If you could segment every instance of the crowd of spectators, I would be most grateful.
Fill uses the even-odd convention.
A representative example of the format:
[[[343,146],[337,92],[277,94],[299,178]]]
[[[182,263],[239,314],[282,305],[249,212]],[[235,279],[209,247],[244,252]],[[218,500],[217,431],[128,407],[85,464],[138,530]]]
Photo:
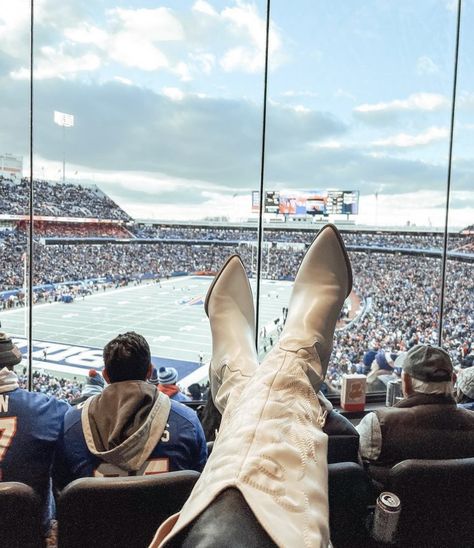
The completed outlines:
[[[346,233],[342,234],[349,248],[354,272],[354,291],[365,307],[363,318],[353,322],[349,328],[338,332],[336,348],[331,361],[328,378],[330,388],[339,389],[342,373],[363,371],[364,356],[370,348],[396,354],[418,343],[436,342],[441,281],[441,259],[400,253],[379,253],[369,249],[377,246],[408,249],[418,248],[429,249],[442,246],[442,236],[381,233]],[[99,290],[99,284],[81,285],[76,282],[84,280],[99,280],[111,287],[148,278],[165,278],[180,273],[214,273],[231,253],[239,253],[250,272],[255,272],[257,250],[247,236],[254,233],[242,229],[165,227],[159,232],[135,232],[138,237],[159,238],[164,241],[151,243],[118,244],[44,245],[38,242],[34,245],[34,286],[46,286],[34,292],[36,302],[59,300],[65,292],[80,296]],[[472,336],[474,325],[474,288],[472,284],[472,265],[467,262],[449,259],[447,266],[443,333],[444,343],[456,364],[460,365],[464,357],[474,351]],[[21,290],[15,295],[4,295],[0,302],[3,308],[22,305],[24,297],[21,291],[24,280],[24,261],[26,246],[25,231],[12,228],[0,232],[0,259],[2,263],[0,291]],[[314,237],[314,233],[275,230],[264,233],[271,238],[286,238],[296,245],[264,246],[262,250],[262,276],[267,279],[292,280],[305,252],[302,243]],[[45,222],[45,234],[60,234],[59,228],[50,226]],[[351,246],[366,246],[366,251],[350,251]],[[170,238],[189,240],[181,243],[169,242]],[[222,240],[224,244],[217,244],[208,240]],[[51,284],[69,284],[53,288]]]
[[[56,183],[42,180],[34,180],[34,193],[35,197],[34,208],[34,214],[40,216],[63,217],[95,218],[113,220],[131,221],[131,217],[106,195],[96,187],[89,187],[81,185],[60,182]],[[1,177],[0,182],[0,214],[19,215],[27,215],[29,207],[29,183],[27,179],[23,179],[18,183]]]
[[[189,240],[249,242],[256,242],[258,235],[257,228],[226,228],[203,226],[199,227],[173,226],[169,225],[151,226],[136,225],[131,229],[137,238],[167,240]],[[444,234],[440,233],[407,233],[348,231],[343,230],[342,235],[346,246],[355,246],[412,249],[439,249],[443,247]],[[264,229],[263,236],[264,242],[277,243],[297,243],[310,244],[314,237],[314,230],[289,230],[285,228],[279,229]],[[461,234],[450,234],[448,240],[449,249],[454,250],[468,243],[473,239]]]
[[[48,396],[53,396],[60,400],[71,402],[80,395],[83,387],[83,383],[78,381],[75,377],[72,380],[61,377],[57,377],[37,370],[33,372],[32,378],[33,382],[32,391],[44,394]],[[18,374],[20,388],[27,388],[27,382],[26,367],[21,374]]]
[[[89,223],[74,223],[70,222],[62,223],[46,221],[34,221],[34,234],[35,238],[46,238],[50,237],[57,238],[72,238],[76,239],[87,238],[130,238],[134,236],[121,224],[107,223],[97,223],[93,222]],[[18,230],[26,232],[28,229],[28,223],[22,220],[18,225]]]

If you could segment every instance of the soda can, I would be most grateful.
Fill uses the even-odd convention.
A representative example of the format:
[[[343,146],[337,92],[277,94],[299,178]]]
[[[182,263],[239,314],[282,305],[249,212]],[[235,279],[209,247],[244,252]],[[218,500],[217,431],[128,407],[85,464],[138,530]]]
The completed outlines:
[[[395,542],[397,529],[401,508],[401,504],[400,500],[395,494],[388,492],[382,492],[377,499],[373,524],[372,535],[376,541],[389,544]]]

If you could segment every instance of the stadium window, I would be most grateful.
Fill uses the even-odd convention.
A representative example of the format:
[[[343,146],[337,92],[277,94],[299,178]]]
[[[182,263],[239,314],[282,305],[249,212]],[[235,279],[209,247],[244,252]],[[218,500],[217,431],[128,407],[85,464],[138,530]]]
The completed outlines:
[[[34,368],[66,377],[74,393],[89,368],[101,368],[100,347],[117,333],[133,328],[148,337],[156,365],[165,362],[178,368],[183,385],[205,380],[205,367],[211,356],[210,331],[201,305],[212,276],[230,253],[240,253],[252,281],[258,317],[258,347],[261,358],[276,344],[284,322],[293,277],[308,244],[325,221],[335,222],[341,230],[354,267],[354,288],[340,319],[326,385],[328,394],[339,394],[343,374],[367,373],[369,390],[382,395],[396,355],[415,341],[438,342],[439,334],[458,366],[471,350],[472,322],[470,275],[472,256],[472,92],[472,36],[461,33],[451,188],[447,187],[456,28],[456,12],[451,5],[403,2],[392,5],[343,3],[331,6],[304,0],[291,8],[284,2],[271,3],[269,37],[265,36],[266,2],[178,2],[169,7],[134,0],[123,9],[110,2],[90,2],[86,11],[73,6],[52,10],[50,2],[38,0],[35,5],[33,60],[28,50],[30,14],[24,4],[14,21],[5,17],[5,34],[0,53],[10,68],[0,92],[7,109],[1,130],[1,251],[8,268],[2,276],[1,327],[15,335]],[[29,176],[34,177],[34,242],[29,243]],[[30,136],[29,102],[30,68],[34,59],[33,132]],[[444,232],[448,202],[448,260],[443,270]],[[471,28],[472,5],[465,4],[461,28]],[[33,277],[24,276],[32,250]],[[443,323],[439,317],[445,270]],[[29,312],[27,287],[36,306]],[[34,137],[33,161],[30,166],[30,137]],[[262,121],[265,113],[266,135],[263,149]],[[20,169],[20,181],[8,179]]]

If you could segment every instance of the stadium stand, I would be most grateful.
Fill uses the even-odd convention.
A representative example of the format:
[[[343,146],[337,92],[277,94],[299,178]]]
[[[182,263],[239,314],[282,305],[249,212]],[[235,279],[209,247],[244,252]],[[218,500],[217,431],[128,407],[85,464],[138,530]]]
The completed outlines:
[[[41,180],[33,180],[35,196],[34,213],[41,216],[60,217],[91,218],[130,221],[131,217],[120,208],[96,186],[91,187],[69,183],[57,183]],[[19,184],[3,177],[0,181],[0,214],[15,215],[21,216],[28,214],[29,194],[29,186],[28,179],[22,179]]]
[[[149,225],[133,222],[129,215],[96,187],[35,181],[36,195],[34,233],[34,303],[59,300],[64,290],[74,295],[97,291],[102,286],[113,287],[181,274],[212,273],[232,253],[239,252],[250,273],[255,270],[256,226],[222,226],[210,222],[195,226],[176,223]],[[402,231],[349,229],[341,230],[354,268],[354,307],[360,307],[337,334],[326,382],[329,394],[339,392],[343,373],[367,372],[363,357],[373,347],[396,354],[419,342],[436,342],[441,274],[442,233],[411,230]],[[145,478],[85,479],[68,485],[59,500],[59,546],[84,546],[84,532],[90,530],[90,545],[97,545],[97,530],[104,531],[104,547],[112,538],[116,545],[139,546],[148,543],[164,514],[157,517],[153,505],[142,505],[148,496],[155,501],[157,484],[168,481],[163,475]],[[334,546],[373,546],[365,526],[372,504],[365,472],[355,463],[358,440],[347,428],[346,418],[333,414],[334,424],[327,424],[331,522],[331,534]],[[416,468],[417,489],[408,493],[405,486],[414,479],[412,464],[403,462],[392,470],[393,489],[404,500],[398,546],[411,546],[414,514],[406,508],[422,508],[426,493],[443,501],[450,499],[448,537],[463,545],[473,536],[462,510],[470,508],[471,494],[460,487],[472,484],[472,459],[435,463],[430,470]],[[457,367],[466,367],[466,358],[473,350],[474,304],[471,281],[474,246],[474,225],[449,235],[443,333],[445,345]],[[28,187],[25,179],[20,184],[0,176],[0,258],[3,266],[0,281],[0,309],[23,306],[24,261],[29,227],[27,223]],[[317,227],[285,226],[264,229],[264,241],[270,243],[262,251],[263,277],[274,280],[292,280],[307,245],[312,241]],[[83,388],[80,381],[38,371],[33,374],[33,390],[66,401],[75,399]],[[22,533],[34,539],[40,533],[33,499],[24,506],[32,516]],[[169,501],[168,515],[179,509],[188,494],[187,487],[176,491],[185,498]],[[147,525],[138,527],[144,536],[129,538],[127,531],[136,531],[140,519],[148,520]],[[431,480],[433,470],[443,479],[437,487]],[[21,387],[26,385],[27,377],[24,371],[19,377]],[[112,520],[116,520],[116,535],[109,535]],[[24,489],[20,487],[19,500],[27,500]],[[11,503],[18,518],[17,526],[23,514]],[[425,531],[417,539],[425,539],[434,531]],[[166,489],[160,493],[175,493],[170,483]],[[7,499],[0,491],[0,509]],[[87,289],[80,283],[85,280],[93,280]],[[453,484],[458,492],[449,496]],[[5,510],[4,519],[13,514]],[[29,546],[27,538],[21,545]]]

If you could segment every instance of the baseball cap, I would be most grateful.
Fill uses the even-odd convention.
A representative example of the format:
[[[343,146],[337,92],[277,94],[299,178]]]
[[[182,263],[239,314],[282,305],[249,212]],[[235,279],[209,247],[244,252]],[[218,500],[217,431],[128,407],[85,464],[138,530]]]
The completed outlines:
[[[445,382],[451,380],[454,369],[449,354],[440,347],[427,344],[417,344],[408,351],[400,354],[395,361],[395,367],[402,367],[403,371],[416,379],[426,382]]]

